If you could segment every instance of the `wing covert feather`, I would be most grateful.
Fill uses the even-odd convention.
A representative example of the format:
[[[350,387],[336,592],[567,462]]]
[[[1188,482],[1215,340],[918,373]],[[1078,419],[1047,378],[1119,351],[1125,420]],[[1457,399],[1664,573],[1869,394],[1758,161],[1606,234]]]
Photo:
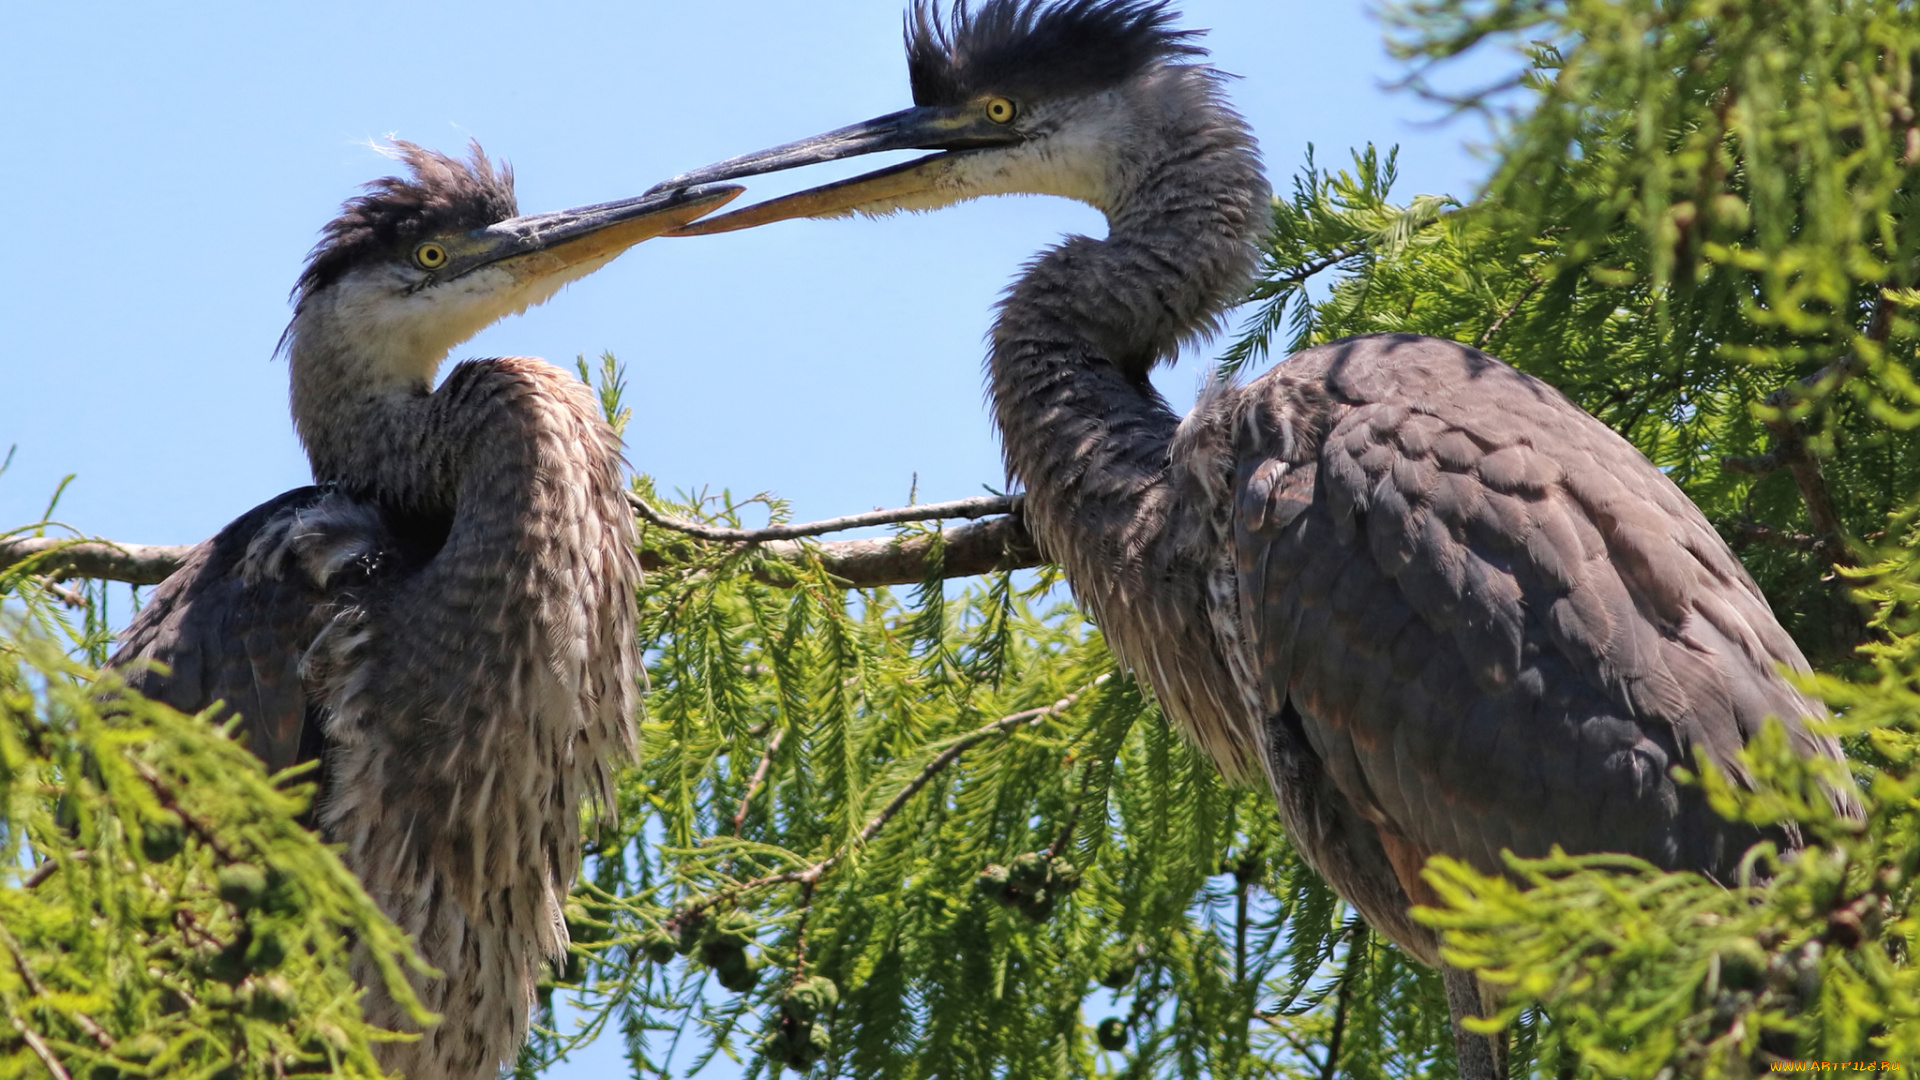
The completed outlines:
[[[301,665],[309,649],[351,602],[353,590],[393,563],[397,547],[379,510],[327,489],[308,487],[287,492],[248,512],[194,549],[181,569],[160,585],[123,636],[109,665],[122,671],[135,690],[189,713],[223,702],[222,718],[238,713],[250,747],[272,773],[318,755],[320,733]]]
[[[1259,684],[1249,694],[1272,717],[1291,704],[1332,785],[1393,844],[1466,858],[1487,871],[1501,868],[1500,851],[1625,850],[1661,865],[1726,873],[1759,833],[1726,824],[1669,774],[1697,749],[1738,778],[1735,753],[1771,714],[1782,717],[1803,753],[1838,755],[1837,746],[1803,723],[1822,712],[1782,679],[1777,669],[1807,670],[1802,655],[1773,618],[1755,583],[1690,501],[1628,443],[1545,384],[1463,345],[1406,335],[1384,335],[1336,342],[1298,355],[1243,392],[1236,431],[1233,542],[1242,617]],[[1318,433],[1282,443],[1282,431]]]

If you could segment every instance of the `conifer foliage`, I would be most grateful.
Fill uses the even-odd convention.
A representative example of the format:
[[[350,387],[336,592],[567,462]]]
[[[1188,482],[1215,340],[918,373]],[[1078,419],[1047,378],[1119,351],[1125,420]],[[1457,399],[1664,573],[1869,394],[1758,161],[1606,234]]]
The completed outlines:
[[[1835,818],[1819,793],[1825,766],[1797,763],[1771,735],[1750,750],[1755,792],[1701,775],[1724,813],[1757,822],[1802,821],[1807,853],[1757,852],[1735,888],[1610,857],[1546,858],[1492,880],[1445,860],[1432,868],[1452,957],[1505,988],[1519,1074],[1745,1076],[1791,1060],[1916,1061],[1911,879],[1920,851],[1913,814],[1920,586],[1914,555],[1920,386],[1914,379],[1916,230],[1909,208],[1920,147],[1911,101],[1917,16],[1897,3],[1490,2],[1417,4],[1400,11],[1400,43],[1418,63],[1517,44],[1519,98],[1475,95],[1458,104],[1486,108],[1517,100],[1488,189],[1473,201],[1391,199],[1393,155],[1364,150],[1344,172],[1309,165],[1280,200],[1246,335],[1227,352],[1228,368],[1347,334],[1397,329],[1477,344],[1554,383],[1631,440],[1689,492],[1744,558],[1815,665],[1873,809],[1865,825]],[[1175,738],[1071,612],[1037,612],[1005,581],[950,604],[929,585],[907,603],[875,594],[844,608],[820,582],[778,589],[747,565],[725,586],[726,551],[650,587],[656,682],[644,792],[665,845],[622,847],[628,897],[657,890],[620,916],[671,934],[689,915],[731,906],[763,921],[758,947],[779,981],[830,978],[839,990],[827,1038],[799,1054],[789,1011],[757,1015],[776,1052],[759,1060],[852,1075],[1448,1075],[1452,1066],[1438,987],[1354,922],[1277,836],[1264,794],[1227,791]],[[637,1065],[658,1069],[669,1032],[727,1039],[754,1006],[699,989],[700,969],[623,965],[595,970],[644,983],[653,1005],[625,1013]],[[1065,856],[1076,888],[1056,890],[1042,865]],[[780,634],[811,656],[796,669],[781,663]]]
[[[850,595],[816,567],[763,560],[750,545],[708,544],[651,528],[643,540],[667,568],[649,575],[640,606],[651,677],[640,764],[622,783],[620,827],[602,838],[571,912],[579,962],[561,975],[554,997],[582,1000],[592,1021],[585,1030],[556,1025],[527,1050],[526,1074],[602,1024],[619,1029],[638,1075],[686,1075],[716,1056],[737,1056],[758,1076],[785,1069],[828,1075],[1087,1075],[1131,1067],[1145,1074],[1280,1075],[1272,1033],[1252,1018],[1273,999],[1262,987],[1292,979],[1298,1012],[1323,999],[1327,940],[1342,951],[1359,933],[1324,887],[1291,856],[1264,793],[1227,789],[1209,764],[1168,727],[1046,575],[1022,584],[999,575],[948,598],[937,557],[909,598],[882,589]],[[1382,1055],[1430,1064],[1446,1020],[1359,1039]],[[671,512],[737,526],[743,507],[722,497],[681,501]],[[1383,968],[1437,999],[1438,990],[1383,956]],[[1288,921],[1317,923],[1320,930],[1283,940]]]
[[[1741,890],[1607,856],[1520,861],[1500,880],[1441,859],[1428,870],[1447,907],[1426,917],[1447,932],[1452,958],[1510,990],[1507,1018],[1550,1017],[1527,1032],[1541,1070],[1600,1076],[1748,1076],[1797,1061],[1904,1063],[1920,1061],[1920,1006],[1910,954],[1917,844],[1913,747],[1920,724],[1913,522],[1920,483],[1920,386],[1914,378],[1920,224],[1911,216],[1920,146],[1911,95],[1920,23],[1910,5],[1879,3],[1662,2],[1420,3],[1401,10],[1401,47],[1426,63],[1524,41],[1521,102],[1487,191],[1470,206],[1390,214],[1391,163],[1368,153],[1337,178],[1309,170],[1275,234],[1270,281],[1317,253],[1283,219],[1325,216],[1376,223],[1362,257],[1319,304],[1274,291],[1262,325],[1276,325],[1283,304],[1301,344],[1369,330],[1415,330],[1475,343],[1550,381],[1632,440],[1696,500],[1742,556],[1811,658],[1872,810],[1865,825],[1835,818],[1820,791],[1833,767],[1795,761],[1773,731],[1749,748],[1757,790],[1739,791],[1709,770],[1700,777],[1723,813],[1758,823],[1802,821],[1809,848],[1797,858],[1759,850]],[[1464,107],[1494,107],[1494,93],[1455,99]]]
[[[47,611],[45,589],[20,575],[0,574],[0,709],[0,854],[14,879],[0,893],[0,1075],[74,1077],[98,1080],[143,1076],[262,1077],[308,1072],[377,1077],[371,1046],[387,1035],[362,1020],[349,964],[355,943],[402,1002],[414,1002],[403,973],[411,950],[332,852],[298,822],[310,787],[298,774],[271,778],[225,728],[141,699],[67,654],[46,631],[62,624]]]

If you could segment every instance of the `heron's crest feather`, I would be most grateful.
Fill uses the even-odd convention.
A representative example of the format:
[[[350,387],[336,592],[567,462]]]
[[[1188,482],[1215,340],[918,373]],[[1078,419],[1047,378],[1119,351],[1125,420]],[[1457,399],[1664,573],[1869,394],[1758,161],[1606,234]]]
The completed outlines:
[[[1204,50],[1190,41],[1200,32],[1174,28],[1178,15],[1165,0],[987,0],[975,10],[964,0],[957,0],[944,20],[934,0],[915,0],[906,17],[906,38],[912,94],[917,106],[958,104],[985,92],[1020,92],[1043,97],[1064,93],[1094,91],[1121,83],[1153,63],[1204,55]]]
[[[470,160],[462,161],[406,141],[394,140],[387,152],[407,165],[410,177],[389,176],[365,184],[362,193],[344,202],[339,215],[325,226],[293,291],[296,298],[327,288],[356,264],[408,249],[429,236],[484,227],[518,215],[512,169],[503,162],[496,169],[476,141],[469,144]]]

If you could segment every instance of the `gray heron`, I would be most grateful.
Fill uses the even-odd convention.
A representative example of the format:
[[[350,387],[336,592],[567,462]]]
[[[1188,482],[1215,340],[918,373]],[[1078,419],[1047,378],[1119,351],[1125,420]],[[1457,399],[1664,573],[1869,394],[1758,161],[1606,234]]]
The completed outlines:
[[[1761,831],[1724,820],[1672,772],[1701,755],[1740,782],[1749,779],[1735,754],[1774,716],[1803,756],[1839,758],[1838,744],[1808,723],[1823,712],[1782,675],[1808,667],[1749,574],[1688,498],[1632,446],[1550,386],[1472,347],[1403,333],[1350,338],[1306,350],[1245,385],[1213,385],[1188,415],[1176,415],[1152,386],[1149,373],[1219,325],[1252,277],[1271,199],[1253,136],[1167,5],[1155,0],[994,0],[941,12],[917,0],[905,22],[913,108],[681,175],[659,192],[881,151],[932,150],[933,155],[705,220],[680,234],[712,233],[789,219],[930,210],[975,197],[1026,192],[1078,199],[1105,213],[1106,237],[1073,236],[1035,256],[1001,301],[987,351],[989,396],[1010,477],[1026,488],[1025,517],[1125,666],[1149,684],[1164,711],[1232,776],[1264,775],[1299,852],[1381,933],[1444,975],[1463,1076],[1503,1073],[1504,1041],[1468,1034],[1458,1021],[1485,1006],[1472,976],[1443,965],[1435,932],[1408,917],[1409,907],[1436,900],[1420,870],[1437,853],[1502,873],[1502,853],[1619,852],[1729,880]]]
[[[540,966],[567,948],[561,905],[581,862],[581,805],[612,806],[614,766],[635,749],[634,591],[639,571],[619,440],[581,380],[535,358],[468,360],[434,383],[449,352],[495,321],[536,304],[640,242],[709,212],[741,189],[711,186],[520,217],[510,169],[494,167],[476,145],[465,162],[402,141],[392,148],[410,174],[373,181],[325,229],[294,289],[294,315],[280,343],[290,362],[292,414],[316,483],[273,498],[225,527],[158,588],[124,636],[113,662],[138,690],[188,712],[224,702],[270,772],[317,758],[322,765],[312,817],[374,899],[445,978],[415,981],[421,1000],[444,1018],[415,1041],[382,1044],[381,1065],[412,1080],[490,1079],[524,1038]],[[386,1028],[413,1028],[369,965],[360,965],[367,1016]]]

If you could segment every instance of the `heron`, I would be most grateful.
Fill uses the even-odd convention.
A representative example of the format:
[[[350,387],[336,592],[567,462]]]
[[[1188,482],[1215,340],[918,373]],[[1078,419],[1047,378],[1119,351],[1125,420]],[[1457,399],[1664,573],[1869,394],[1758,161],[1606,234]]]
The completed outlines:
[[[679,175],[660,192],[888,150],[935,151],[904,163],[707,219],[676,234],[704,234],[795,219],[931,210],[984,195],[1049,194],[1087,202],[1107,217],[1106,237],[1072,236],[1036,255],[1000,301],[986,352],[988,395],[1010,479],[1025,488],[1025,519],[1123,664],[1150,685],[1160,707],[1232,777],[1264,774],[1299,853],[1380,933],[1443,974],[1463,1076],[1503,1075],[1504,1040],[1469,1034],[1459,1021],[1488,1007],[1471,975],[1443,964],[1436,934],[1408,914],[1437,900],[1420,871],[1435,854],[1504,873],[1503,853],[1620,852],[1729,881],[1761,831],[1723,819],[1672,771],[1699,755],[1742,784],[1751,780],[1736,754],[1774,716],[1801,756],[1839,759],[1839,746],[1814,723],[1823,712],[1782,674],[1809,668],[1748,573],[1693,503],[1626,441],[1550,386],[1472,347],[1408,333],[1356,337],[1307,349],[1251,382],[1214,382],[1184,417],[1155,392],[1150,373],[1220,325],[1252,278],[1272,199],[1254,138],[1198,42],[1164,0],[959,0],[948,14],[917,0],[904,19],[912,108]]]
[[[540,968],[568,946],[561,906],[580,864],[582,803],[611,808],[615,765],[634,750],[636,536],[625,495],[621,444],[584,382],[535,358],[467,360],[433,383],[448,353],[492,323],[543,301],[639,242],[712,211],[742,189],[717,185],[520,217],[510,167],[494,167],[476,142],[465,161],[398,140],[390,148],[408,173],[370,182],[324,230],[293,290],[293,315],[279,345],[290,361],[292,417],[316,482],[256,506],[198,547],[137,615],[112,662],[136,689],[188,712],[225,702],[269,771],[320,761],[313,823],[442,978],[415,982],[420,1001],[444,1018],[413,1041],[381,1044],[381,1066],[415,1080],[491,1079],[523,1040]],[[364,956],[355,963],[368,1019],[397,1031],[414,1027]]]

